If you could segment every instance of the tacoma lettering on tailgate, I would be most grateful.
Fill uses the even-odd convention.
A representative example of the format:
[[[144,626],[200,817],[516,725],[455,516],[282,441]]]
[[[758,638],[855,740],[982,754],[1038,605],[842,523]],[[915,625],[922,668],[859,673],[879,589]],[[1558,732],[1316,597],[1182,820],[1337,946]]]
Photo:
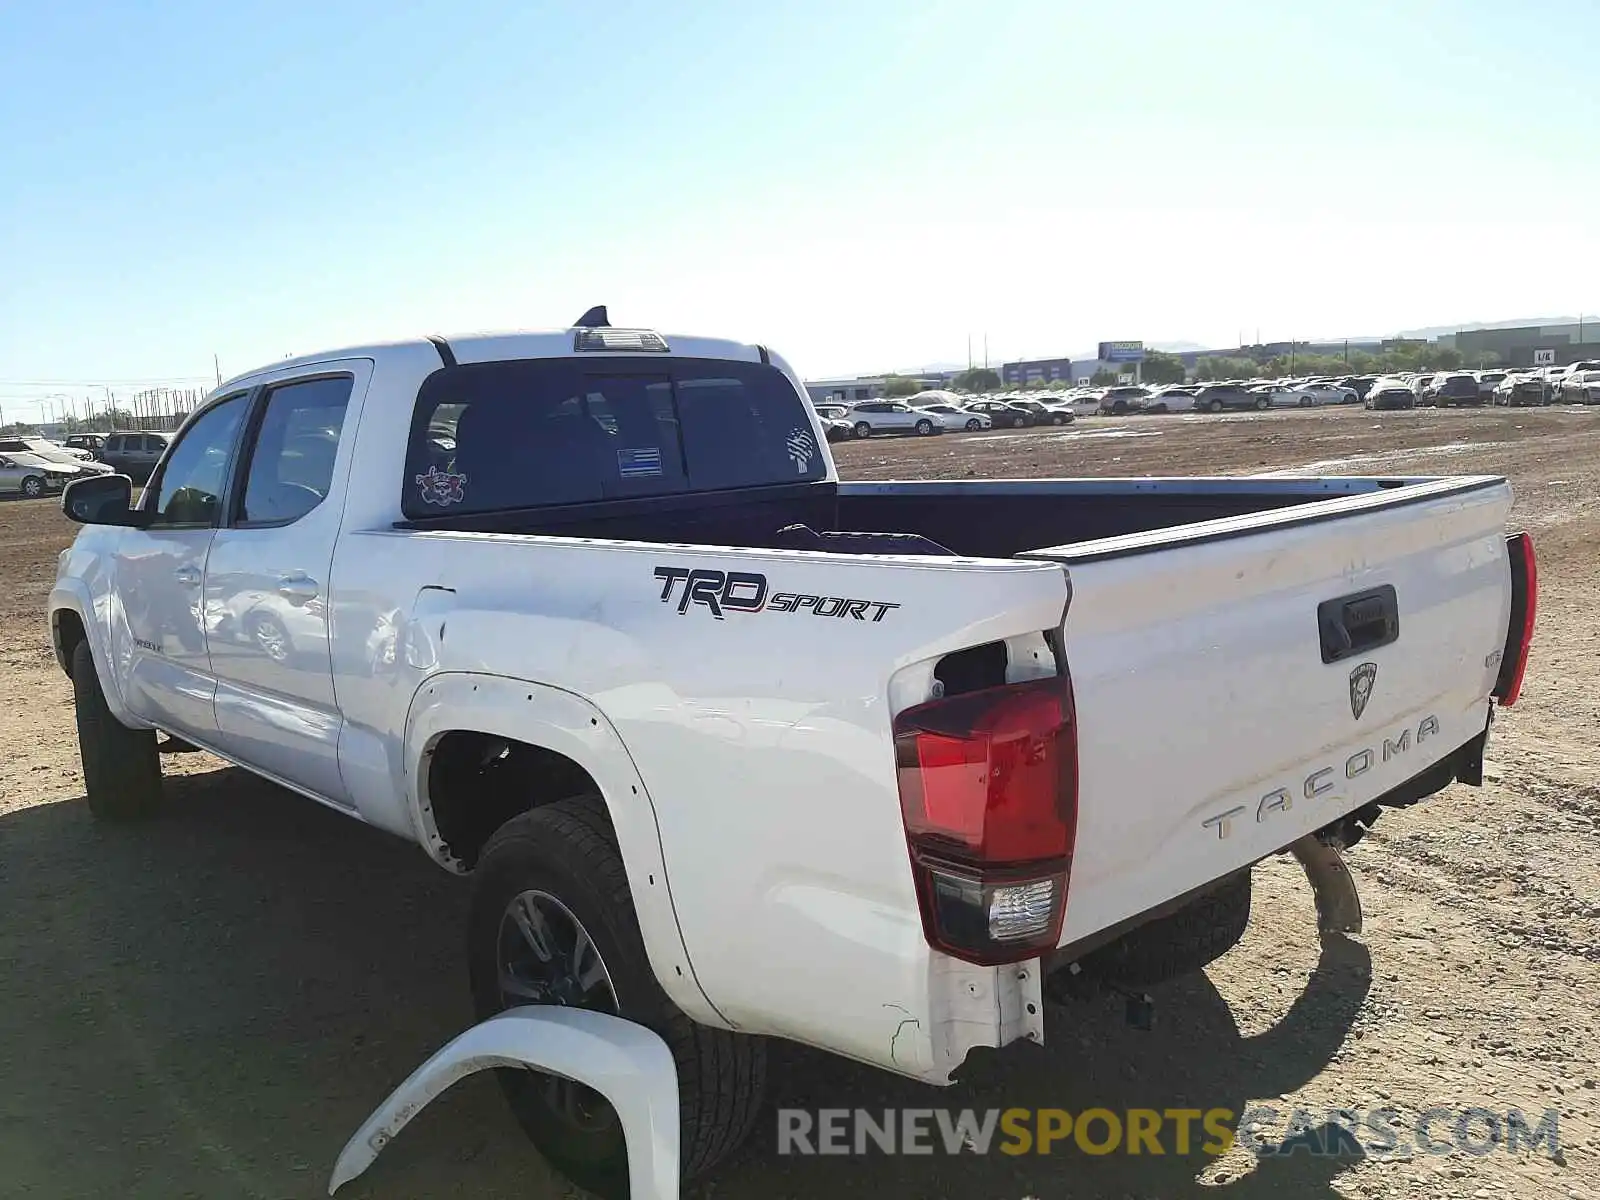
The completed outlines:
[[[1342,764],[1326,765],[1308,774],[1293,788],[1281,786],[1259,798],[1255,812],[1255,822],[1262,823],[1275,816],[1292,810],[1297,793],[1306,800],[1314,800],[1334,790],[1337,778],[1357,779],[1381,763],[1385,764],[1408,753],[1412,748],[1440,732],[1437,717],[1430,715],[1420,720],[1414,731],[1409,727],[1401,730],[1397,737],[1385,736],[1380,744],[1364,748],[1348,756]],[[1238,805],[1201,821],[1202,829],[1215,830],[1219,839],[1229,838],[1234,821],[1243,817],[1249,811],[1245,805]]]

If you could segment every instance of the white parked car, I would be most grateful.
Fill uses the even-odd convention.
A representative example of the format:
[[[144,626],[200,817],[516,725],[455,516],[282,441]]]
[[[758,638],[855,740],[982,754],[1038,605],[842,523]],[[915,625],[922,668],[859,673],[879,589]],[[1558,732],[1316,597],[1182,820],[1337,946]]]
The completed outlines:
[[[1272,407],[1309,407],[1317,402],[1308,390],[1279,382],[1252,385],[1248,390],[1253,394],[1267,396]]]
[[[907,402],[898,400],[877,400],[858,403],[851,407],[845,418],[851,423],[857,438],[865,438],[882,434],[901,434],[928,436],[944,432],[950,419],[941,414],[911,407]]]
[[[95,461],[92,454],[86,451],[68,448],[47,439],[29,436],[0,435],[0,453],[12,453],[29,455],[58,465],[76,467],[81,473],[96,474],[113,474],[114,467]]]
[[[1360,396],[1354,389],[1330,382],[1309,382],[1296,389],[1298,403],[1304,402],[1311,405],[1335,405],[1360,403]]]
[[[358,1177],[428,1102],[466,1074],[503,1066],[502,1090],[544,1156],[587,1191],[663,1198],[737,1148],[762,1112],[769,1041],[800,1043],[928,1085],[947,1085],[974,1051],[1091,1035],[1089,1008],[1047,1024],[1045,1004],[1089,981],[1139,988],[1202,968],[1239,941],[1250,918],[1252,866],[1287,851],[1306,868],[1323,934],[1361,932],[1360,904],[1341,856],[1388,807],[1410,807],[1454,782],[1480,785],[1492,719],[1519,696],[1535,617],[1532,541],[1505,531],[1513,496],[1504,477],[841,481],[798,374],[765,346],[609,327],[599,309],[569,330],[391,342],[273,363],[221,385],[175,434],[135,506],[126,475],[92,476],[69,486],[62,510],[83,529],[61,556],[46,615],[56,657],[72,681],[88,811],[98,820],[137,822],[162,805],[161,749],[198,747],[411,844],[471,889],[462,954],[478,1023],[422,1064],[348,1141],[329,1187]],[[344,1069],[314,1055],[293,1065],[300,1082]],[[375,897],[400,923],[418,898]],[[1284,917],[1277,892],[1255,921]]]
[[[946,429],[951,431],[959,429],[969,432],[976,432],[992,428],[992,418],[986,413],[967,410],[955,403],[932,403],[922,407],[928,412],[937,414],[944,419]]]
[[[1142,411],[1156,414],[1194,411],[1198,386],[1172,385],[1159,388],[1145,399]]]

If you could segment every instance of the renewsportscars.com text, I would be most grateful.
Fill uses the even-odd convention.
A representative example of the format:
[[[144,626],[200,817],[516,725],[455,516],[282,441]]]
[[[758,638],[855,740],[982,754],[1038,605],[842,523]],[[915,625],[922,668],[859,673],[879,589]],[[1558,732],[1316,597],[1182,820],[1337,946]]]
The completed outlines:
[[[1263,1105],[1239,1112],[1225,1108],[1112,1109],[1099,1107],[1076,1111],[1055,1108],[866,1110],[862,1109],[778,1109],[778,1153],[784,1155],[834,1155],[1035,1154],[1224,1155],[1237,1144],[1262,1157],[1283,1154],[1400,1156],[1539,1151],[1554,1159],[1560,1155],[1558,1111],[1545,1110],[1532,1120],[1516,1107],[1499,1112],[1481,1107],[1436,1106],[1409,1116],[1395,1109],[1285,1110]]]

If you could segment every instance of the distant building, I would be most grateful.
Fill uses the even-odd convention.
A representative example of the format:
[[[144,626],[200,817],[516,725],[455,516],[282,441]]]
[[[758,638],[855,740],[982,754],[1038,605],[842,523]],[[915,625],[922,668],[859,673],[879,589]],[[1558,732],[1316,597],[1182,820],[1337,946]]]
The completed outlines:
[[[882,398],[890,378],[913,378],[922,390],[947,387],[954,372],[935,372],[865,377],[831,378],[804,381],[809,398],[815,403],[849,404]]]
[[[1036,382],[1069,384],[1077,377],[1073,361],[1069,357],[1037,360],[1025,360],[1003,363],[999,369],[1003,386],[1017,388]],[[1085,374],[1093,374],[1092,368]]]
[[[1438,339],[1441,345],[1453,345],[1462,354],[1464,365],[1477,366],[1481,364],[1513,366],[1560,365],[1586,359],[1600,358],[1600,321],[1569,324],[1461,331]]]

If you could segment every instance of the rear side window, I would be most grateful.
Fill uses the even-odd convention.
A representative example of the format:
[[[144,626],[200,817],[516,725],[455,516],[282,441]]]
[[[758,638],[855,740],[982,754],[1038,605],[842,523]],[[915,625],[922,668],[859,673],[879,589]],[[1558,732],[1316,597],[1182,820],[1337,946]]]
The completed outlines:
[[[347,376],[293,382],[269,389],[248,463],[240,520],[253,524],[283,524],[293,522],[319,506],[330,490],[346,408],[352,391],[353,380]]]
[[[437,370],[422,386],[414,412],[401,509],[409,517],[566,504],[813,481],[825,477],[825,461],[813,433],[810,414],[792,383],[776,368],[757,363],[611,356],[601,360],[551,359],[469,364]]]

